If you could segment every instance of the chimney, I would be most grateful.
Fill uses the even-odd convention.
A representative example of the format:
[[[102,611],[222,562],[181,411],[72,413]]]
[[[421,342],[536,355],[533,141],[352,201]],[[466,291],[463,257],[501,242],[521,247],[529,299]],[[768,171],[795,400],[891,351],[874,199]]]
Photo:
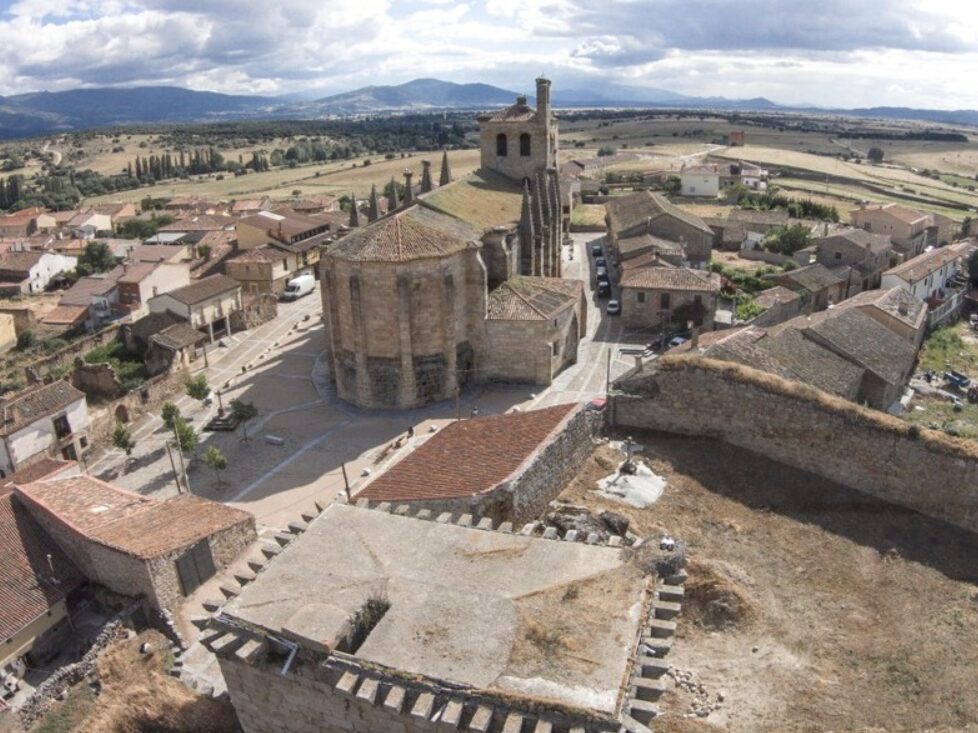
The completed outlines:
[[[548,122],[550,117],[550,89],[551,81],[541,76],[536,79],[536,86],[537,92],[536,96],[537,108],[537,113],[543,122]]]
[[[517,96],[516,101],[517,105],[520,105],[527,106],[528,102],[527,97],[526,95],[521,95]]]
[[[412,180],[413,174],[411,170],[408,169],[404,171],[404,177],[405,193],[404,204],[409,205],[413,203],[414,198],[412,184]]]

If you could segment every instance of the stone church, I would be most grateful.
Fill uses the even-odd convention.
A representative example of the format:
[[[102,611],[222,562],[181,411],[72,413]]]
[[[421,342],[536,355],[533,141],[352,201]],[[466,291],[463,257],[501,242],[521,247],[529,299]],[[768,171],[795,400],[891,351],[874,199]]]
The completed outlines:
[[[427,161],[416,194],[408,172],[405,201],[388,201],[388,211],[347,235],[328,250],[320,267],[327,354],[338,396],[359,406],[374,408],[408,408],[453,397],[466,382],[513,381],[548,384],[559,371],[576,361],[578,342],[586,331],[586,303],[583,282],[561,279],[561,246],[570,218],[557,174],[558,124],[550,106],[550,80],[539,78],[535,110],[522,95],[511,107],[478,117],[482,166],[472,174],[453,182],[444,158],[440,186],[433,185]]]

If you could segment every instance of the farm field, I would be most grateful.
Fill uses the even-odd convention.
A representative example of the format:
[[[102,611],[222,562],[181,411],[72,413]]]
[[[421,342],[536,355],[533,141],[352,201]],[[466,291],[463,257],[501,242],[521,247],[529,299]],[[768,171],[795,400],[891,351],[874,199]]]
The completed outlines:
[[[374,158],[371,166],[362,165],[363,159],[309,165],[292,168],[276,168],[270,171],[238,177],[225,174],[222,181],[214,174],[197,177],[188,181],[168,181],[153,187],[136,189],[88,199],[85,203],[94,204],[120,201],[138,201],[148,195],[156,197],[194,196],[202,198],[230,199],[257,196],[288,197],[298,190],[303,195],[330,194],[337,195],[354,193],[358,196],[368,196],[372,184],[380,188],[393,177],[402,182],[404,169],[414,170],[415,180],[420,180],[422,159],[431,159],[433,176],[438,176],[441,158],[440,153],[412,153],[407,157],[388,160]],[[450,167],[455,178],[466,175],[478,166],[479,150],[449,151]]]
[[[857,184],[822,183],[808,180],[789,178],[778,178],[775,183],[787,194],[796,198],[805,198],[816,202],[836,206],[840,213],[856,208],[858,203],[865,200],[883,203],[899,203],[920,210],[942,214],[960,222],[969,214],[965,210],[958,208],[907,200],[896,196],[883,194],[862,187]]]

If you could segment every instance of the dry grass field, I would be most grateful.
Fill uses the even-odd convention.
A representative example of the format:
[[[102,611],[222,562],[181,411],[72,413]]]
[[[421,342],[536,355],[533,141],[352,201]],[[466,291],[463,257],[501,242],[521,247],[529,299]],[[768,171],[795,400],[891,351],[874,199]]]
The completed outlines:
[[[693,694],[672,685],[670,678],[653,728],[660,731],[728,731],[732,733],[769,733],[831,731],[978,731],[978,697],[973,690],[974,671],[978,662],[978,576],[974,564],[978,543],[973,535],[718,441],[647,433],[633,435],[652,470],[667,480],[662,499],[642,510],[596,495],[594,481],[612,472],[624,456],[606,446],[600,447],[560,498],[596,513],[605,509],[629,516],[632,530],[641,536],[666,534],[686,542],[690,578],[668,664],[691,675],[712,700],[722,694],[721,707],[704,720],[689,721]]]
[[[156,197],[192,196],[226,200],[256,196],[287,197],[298,191],[303,195],[329,194],[338,195],[353,193],[359,196],[368,196],[372,185],[381,188],[393,177],[402,182],[404,169],[412,169],[416,181],[420,179],[423,158],[432,160],[434,177],[438,176],[441,157],[439,153],[414,153],[408,157],[389,160],[373,157],[371,165],[363,166],[363,159],[302,166],[295,168],[276,168],[267,172],[236,177],[226,174],[221,181],[215,174],[197,177],[189,181],[164,182],[157,186],[116,193],[90,199],[87,203],[103,203],[113,201],[137,201],[148,195]],[[448,153],[453,176],[457,178],[466,175],[478,166],[479,150],[461,150]]]

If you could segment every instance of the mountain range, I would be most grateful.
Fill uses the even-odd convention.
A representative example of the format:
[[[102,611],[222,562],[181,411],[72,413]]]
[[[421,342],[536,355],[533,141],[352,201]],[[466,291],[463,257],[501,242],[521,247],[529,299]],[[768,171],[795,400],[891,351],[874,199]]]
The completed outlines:
[[[90,88],[59,92],[42,92],[0,97],[0,138],[25,137],[135,123],[177,123],[259,119],[311,119],[335,116],[493,108],[513,102],[516,92],[481,83],[460,84],[432,79],[418,79],[399,85],[366,87],[317,99],[302,100],[291,97],[247,96],[195,91],[174,87]],[[628,107],[819,112],[866,117],[909,119],[941,123],[978,125],[978,110],[947,111],[893,107],[877,107],[847,110],[783,106],[764,98],[744,99],[688,96],[660,89],[606,84],[597,89],[556,89],[552,101],[557,107]]]

